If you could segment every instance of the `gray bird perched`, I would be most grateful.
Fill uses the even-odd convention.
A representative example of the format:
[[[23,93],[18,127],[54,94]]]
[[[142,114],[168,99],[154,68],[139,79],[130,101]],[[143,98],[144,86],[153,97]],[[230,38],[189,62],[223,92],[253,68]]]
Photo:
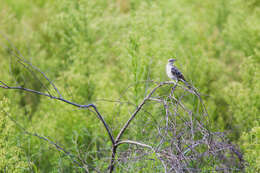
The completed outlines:
[[[166,72],[169,78],[176,81],[176,82],[181,81],[185,83],[185,86],[186,84],[188,88],[192,88],[191,87],[185,79],[182,73],[180,73],[182,72],[178,70],[178,68],[173,65],[176,60],[177,59],[170,59],[169,58],[168,63],[166,66]]]

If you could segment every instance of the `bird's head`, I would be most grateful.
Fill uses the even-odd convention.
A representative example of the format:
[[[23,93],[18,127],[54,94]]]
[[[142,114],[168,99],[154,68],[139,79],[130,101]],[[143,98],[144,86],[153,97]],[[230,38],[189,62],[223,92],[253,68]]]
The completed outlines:
[[[177,60],[175,59],[169,59],[168,62],[172,64]]]

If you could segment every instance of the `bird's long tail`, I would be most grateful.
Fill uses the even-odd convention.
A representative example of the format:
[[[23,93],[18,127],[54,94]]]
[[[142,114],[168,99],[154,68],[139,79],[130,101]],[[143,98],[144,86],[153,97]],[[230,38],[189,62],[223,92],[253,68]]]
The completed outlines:
[[[189,89],[195,92],[196,95],[197,93],[198,97],[200,95],[195,87],[194,87],[189,83],[185,80],[181,80],[188,88]]]
[[[181,80],[189,89],[193,89],[192,85],[191,85],[185,80],[181,79]]]

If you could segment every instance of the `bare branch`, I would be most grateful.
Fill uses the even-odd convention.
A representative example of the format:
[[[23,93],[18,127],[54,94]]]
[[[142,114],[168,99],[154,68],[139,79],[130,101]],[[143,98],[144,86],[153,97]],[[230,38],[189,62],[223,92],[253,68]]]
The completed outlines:
[[[14,57],[18,59],[16,60],[25,67],[25,69],[29,70],[31,72],[30,74],[34,76],[35,79],[41,83],[41,82],[36,76],[33,71],[31,71],[30,67],[38,72],[52,85],[55,90],[59,95],[59,97],[58,97],[51,95],[47,88],[42,84],[45,88],[48,93],[49,94],[46,93],[31,89],[25,87],[17,86],[10,86],[4,82],[2,81],[0,81],[0,88],[6,89],[21,90],[28,92],[34,93],[36,94],[45,96],[50,98],[53,99],[59,100],[74,106],[81,108],[88,108],[92,107],[95,111],[98,116],[98,117],[102,122],[108,134],[110,139],[113,144],[115,143],[112,133],[108,125],[100,113],[97,108],[94,104],[82,105],[72,102],[63,98],[61,94],[57,88],[45,74],[44,72],[40,71],[40,69],[39,69],[31,64],[31,63],[25,60],[18,50],[5,35],[0,32],[1,36],[11,45],[11,52]],[[9,49],[10,48],[4,45],[2,46],[6,48],[7,49]]]
[[[132,144],[137,145],[148,148],[153,149],[150,145],[145,144],[138,142],[130,140],[124,140],[122,141],[121,141],[117,143],[116,142],[116,146],[118,146],[122,144]]]
[[[127,128],[131,122],[135,117],[139,111],[140,111],[147,100],[149,100],[153,93],[159,88],[166,84],[175,84],[177,83],[171,81],[169,82],[162,82],[153,89],[143,100],[139,105],[132,115],[130,116],[129,120],[128,120],[120,131],[118,135],[117,136],[115,141],[118,142],[123,134],[124,132]]]
[[[7,89],[22,90],[28,92],[34,93],[40,95],[46,96],[52,99],[54,99],[59,100],[74,106],[81,108],[87,108],[92,107],[95,111],[98,116],[98,117],[102,122],[104,126],[105,127],[108,134],[112,143],[114,144],[115,142],[110,129],[108,125],[100,113],[97,108],[94,104],[81,105],[70,101],[62,98],[53,96],[45,93],[34,90],[21,87],[13,87],[9,86],[3,82],[1,80],[0,83],[4,84],[2,85],[0,85],[1,88]]]
[[[0,88],[12,90],[19,90],[44,96],[61,101],[79,108],[88,109],[96,114],[101,121],[106,130],[111,142],[111,155],[108,159],[105,155],[102,159],[107,163],[110,159],[108,170],[112,173],[116,164],[120,165],[125,172],[128,168],[123,167],[120,163],[127,163],[129,165],[139,160],[142,167],[145,160],[157,162],[155,165],[161,164],[157,167],[162,173],[162,168],[165,172],[200,172],[202,167],[206,165],[211,171],[243,169],[243,158],[241,153],[231,144],[225,139],[223,134],[214,132],[209,129],[209,120],[207,111],[200,94],[196,88],[190,85],[181,85],[173,81],[160,82],[150,81],[139,81],[125,89],[117,100],[107,99],[97,99],[97,101],[102,101],[119,103],[119,106],[134,106],[135,108],[128,119],[123,125],[118,134],[114,137],[112,131],[94,103],[83,105],[64,99],[59,91],[52,81],[41,71],[23,58],[19,51],[12,44],[7,38],[5,38],[12,47],[2,46],[8,49],[17,62],[33,76],[33,80],[39,81],[41,85],[46,91],[35,90],[29,87],[21,86],[17,83],[17,86],[12,86],[3,81],[0,81]],[[9,118],[18,125],[28,135],[34,136],[47,142],[66,155],[78,166],[88,172],[88,168],[83,157],[76,158],[61,146],[46,137],[33,133],[27,131],[13,119]],[[137,105],[128,100],[122,101],[127,90],[138,83],[144,83],[146,95],[141,102]],[[137,132],[142,131],[131,141],[130,137],[121,141],[122,136],[126,134],[126,131],[134,122],[143,124],[140,128],[134,129]],[[41,74],[51,87],[59,94],[53,95],[46,85],[38,78]],[[154,96],[156,92],[165,85],[169,86],[166,93]],[[116,151],[121,144],[131,144],[123,147],[130,147],[122,152]],[[147,95],[147,83],[150,82],[157,85],[154,86]],[[157,159],[146,158],[151,154],[155,152]],[[134,121],[141,110],[145,113],[138,117],[138,121]],[[147,111],[145,105],[150,106],[154,111]],[[195,102],[190,101],[190,97],[195,98]],[[108,148],[102,149],[102,151],[108,152]],[[133,166],[131,172],[137,167]],[[149,152],[144,148],[150,148]],[[90,159],[96,159],[94,155]],[[80,154],[80,149],[76,151]],[[37,76],[37,72],[41,73]],[[140,137],[142,142],[139,142]],[[214,167],[214,170],[209,167]]]
[[[10,52],[13,56],[17,58],[17,61],[21,64],[28,70],[29,70],[34,77],[38,81],[41,83],[41,82],[35,75],[29,67],[33,67],[31,68],[35,70],[38,72],[51,84],[54,89],[58,94],[61,99],[62,97],[62,95],[61,94],[53,82],[38,68],[34,66],[28,61],[26,60],[20,52],[12,43],[0,30],[0,34],[11,46],[11,48],[4,45],[1,45],[8,50],[11,50],[11,52]],[[44,86],[47,91],[49,90],[45,87],[46,86],[42,84],[42,86]]]

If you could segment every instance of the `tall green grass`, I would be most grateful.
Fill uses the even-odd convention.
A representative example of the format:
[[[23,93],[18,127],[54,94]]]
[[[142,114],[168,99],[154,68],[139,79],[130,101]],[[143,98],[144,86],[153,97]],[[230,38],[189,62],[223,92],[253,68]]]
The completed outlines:
[[[260,88],[260,65],[260,10],[258,1],[234,1],[199,1],[189,0],[179,1],[175,0],[155,1],[123,0],[93,1],[19,1],[7,0],[3,2],[0,8],[0,29],[21,52],[24,56],[49,76],[68,99],[81,103],[96,103],[105,119],[111,124],[112,129],[116,133],[129,116],[135,105],[123,106],[117,103],[100,101],[100,99],[114,99],[128,100],[137,105],[144,96],[151,85],[144,80],[164,81],[168,80],[165,73],[165,66],[168,58],[176,58],[178,67],[182,70],[186,77],[202,94],[208,109],[213,128],[218,131],[227,131],[231,139],[239,144],[244,150],[246,158],[254,170],[259,170],[257,147],[253,141],[249,140],[250,136],[260,137],[259,130]],[[76,146],[85,151],[108,149],[109,141],[101,124],[92,112],[79,110],[43,97],[39,98],[31,95],[18,92],[1,90],[0,97],[6,96],[10,102],[10,113],[29,129],[57,140],[67,148],[76,151]],[[35,169],[42,172],[73,171],[72,163],[67,159],[63,159],[61,155],[53,149],[49,150],[49,145],[36,138],[23,136],[19,140],[22,146],[21,150],[31,161],[35,167],[29,169]],[[0,58],[0,79],[8,80],[10,75],[8,71],[8,56],[1,51]],[[99,164],[98,160],[101,156],[90,154],[85,158],[94,165]],[[15,136],[20,136],[18,130],[10,136],[14,136],[12,146],[17,147]],[[129,85],[133,85],[126,94],[122,95]],[[138,132],[138,123],[134,129]],[[4,146],[6,151],[13,151]],[[28,118],[28,111],[31,115],[31,119]]]

